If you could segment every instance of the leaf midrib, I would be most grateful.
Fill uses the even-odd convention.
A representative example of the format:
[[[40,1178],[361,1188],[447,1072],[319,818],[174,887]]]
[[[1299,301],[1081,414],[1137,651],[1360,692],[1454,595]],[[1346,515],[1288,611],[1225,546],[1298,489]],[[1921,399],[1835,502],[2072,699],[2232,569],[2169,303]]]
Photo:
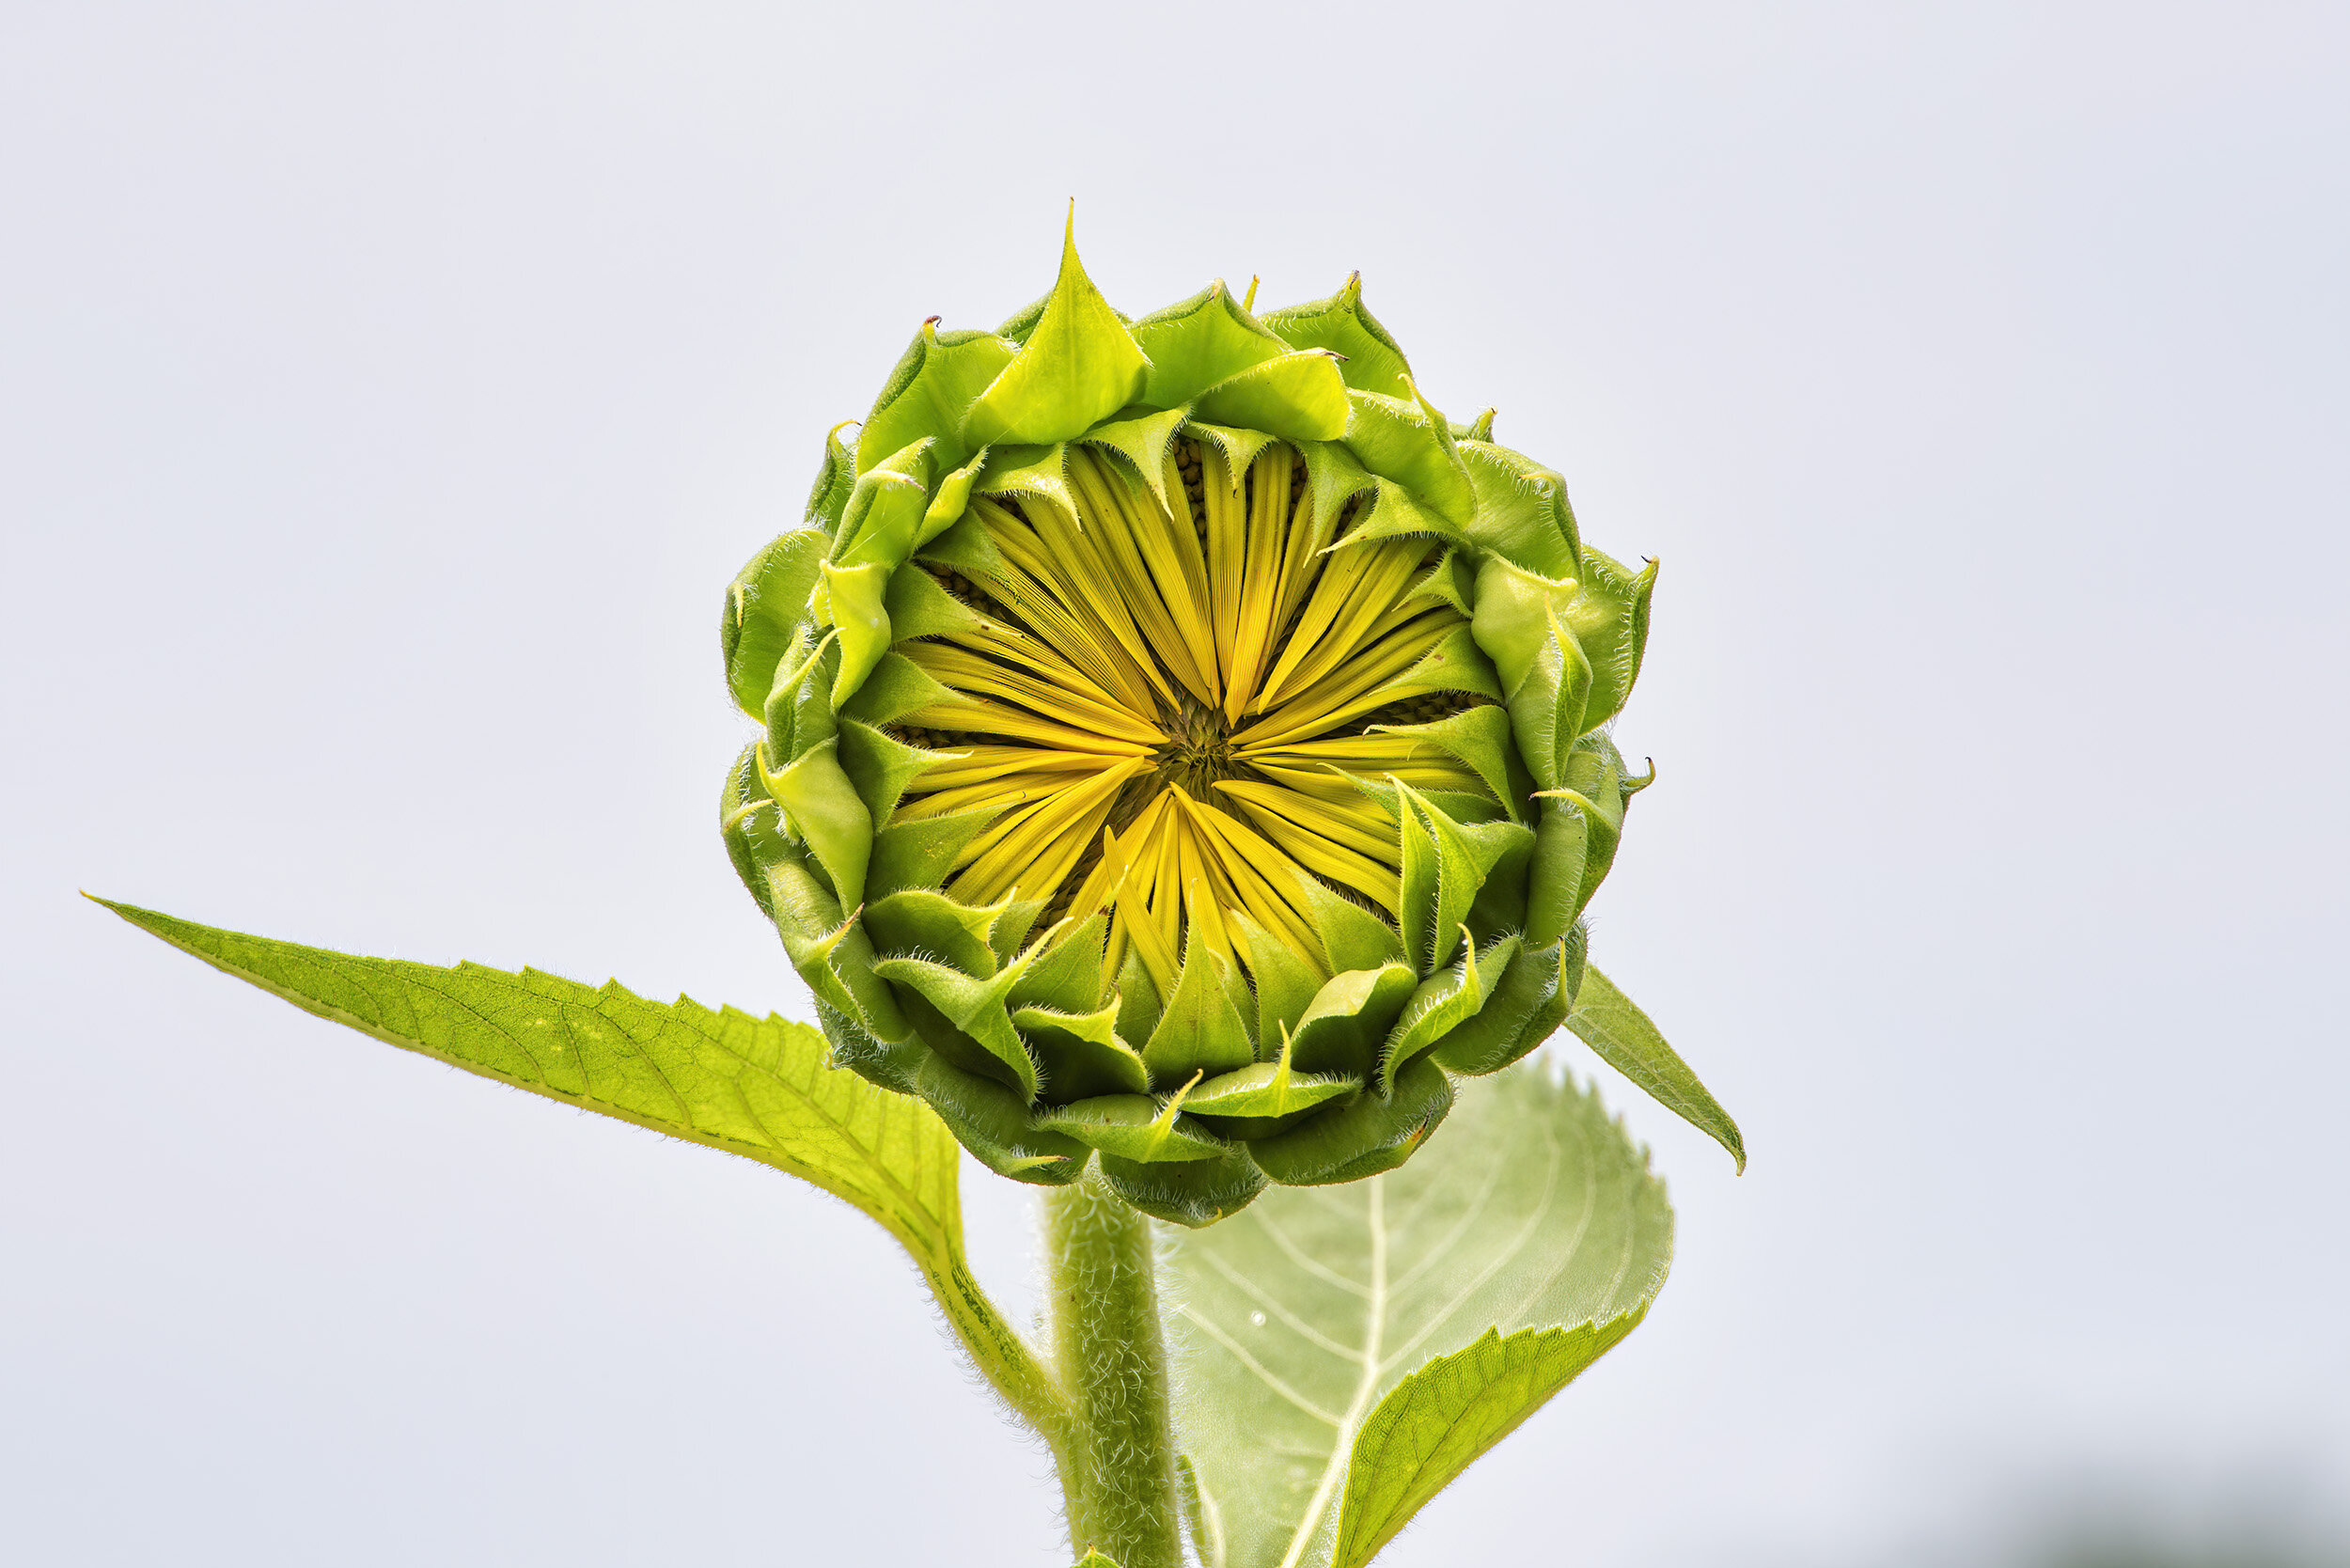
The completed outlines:
[[[1384,1174],[1367,1178],[1367,1224],[1371,1239],[1371,1280],[1366,1297],[1364,1343],[1358,1355],[1362,1369],[1355,1394],[1336,1429],[1329,1458],[1316,1490],[1282,1560],[1279,1568],[1297,1568],[1316,1536],[1342,1479],[1355,1436],[1377,1395],[1381,1373],[1382,1344],[1388,1304]]]

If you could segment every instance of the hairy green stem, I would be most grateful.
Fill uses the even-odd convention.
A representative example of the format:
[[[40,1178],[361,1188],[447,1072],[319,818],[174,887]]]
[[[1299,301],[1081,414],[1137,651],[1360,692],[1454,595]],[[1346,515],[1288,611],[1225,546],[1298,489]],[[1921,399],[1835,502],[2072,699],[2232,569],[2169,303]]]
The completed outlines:
[[[1068,1399],[1068,1421],[1057,1448],[1074,1551],[1098,1550],[1125,1568],[1182,1568],[1181,1523],[1166,1352],[1158,1310],[1153,1240],[1149,1220],[1112,1193],[1093,1170],[1076,1183],[1044,1195],[1047,1352]]]

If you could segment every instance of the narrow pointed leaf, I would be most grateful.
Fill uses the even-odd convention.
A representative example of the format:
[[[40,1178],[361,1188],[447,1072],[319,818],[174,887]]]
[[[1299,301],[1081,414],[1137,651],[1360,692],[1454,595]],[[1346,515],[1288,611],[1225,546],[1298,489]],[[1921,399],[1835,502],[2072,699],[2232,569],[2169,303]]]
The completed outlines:
[[[350,955],[208,927],[134,906],[97,900],[128,922],[309,1012],[464,1071],[687,1141],[763,1162],[838,1197],[883,1226],[913,1257],[957,1332],[995,1387],[1018,1406],[1044,1414],[1058,1399],[1027,1346],[994,1310],[969,1273],[963,1249],[956,1142],[922,1101],[879,1090],[852,1073],[828,1066],[825,1038],[807,1024],[703,1007],[684,997],[666,1005],[637,997],[613,981],[594,988],[532,969],[511,974],[469,964],[449,967]]]
[[[1717,1141],[1732,1156],[1741,1174],[1747,1159],[1739,1128],[1642,1011],[1596,967],[1585,967],[1581,989],[1566,1020],[1568,1027],[1605,1060],[1667,1107]]]

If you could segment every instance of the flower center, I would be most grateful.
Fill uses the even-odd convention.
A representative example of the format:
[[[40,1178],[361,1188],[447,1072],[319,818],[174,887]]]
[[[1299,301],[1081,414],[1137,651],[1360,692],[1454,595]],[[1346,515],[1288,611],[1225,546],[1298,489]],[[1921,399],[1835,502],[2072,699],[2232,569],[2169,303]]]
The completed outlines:
[[[895,649],[951,694],[903,715],[895,733],[936,754],[891,819],[898,823],[952,818],[967,828],[946,889],[967,905],[1041,899],[1048,917],[1111,911],[1111,964],[1136,950],[1165,993],[1192,938],[1246,963],[1250,943],[1265,936],[1315,952],[1312,882],[1394,915],[1400,898],[1398,830],[1381,792],[1388,783],[1490,796],[1475,772],[1407,727],[1464,706],[1449,642],[1467,632],[1427,537],[1353,541],[1347,532],[1374,493],[1359,471],[1315,486],[1293,447],[1230,431],[1228,441],[1178,440],[1150,483],[1127,458],[1071,445],[1058,473],[1041,464],[1016,493],[973,496],[966,515],[930,553],[941,583],[974,614],[958,629],[900,642]]]
[[[1162,715],[1161,729],[1167,741],[1151,755],[1155,783],[1182,788],[1193,799],[1213,800],[1212,789],[1224,780],[1246,777],[1253,772],[1236,755],[1230,724],[1221,711],[1184,698],[1177,713]]]

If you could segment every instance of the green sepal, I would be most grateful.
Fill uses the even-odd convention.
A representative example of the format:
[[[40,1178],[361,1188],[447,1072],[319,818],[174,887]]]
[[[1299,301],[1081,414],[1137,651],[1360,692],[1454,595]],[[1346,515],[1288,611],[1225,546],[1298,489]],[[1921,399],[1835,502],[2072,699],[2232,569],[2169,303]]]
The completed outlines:
[[[1414,495],[1406,486],[1386,477],[1373,477],[1373,497],[1335,548],[1354,549],[1396,539],[1418,537],[1440,541],[1461,549],[1475,549],[1468,531]]]
[[[1405,398],[1349,390],[1351,410],[1344,439],[1352,453],[1367,470],[1402,485],[1417,501],[1459,525],[1475,515],[1475,491],[1445,422],[1410,387],[1407,379]]]
[[[896,571],[891,576],[883,601],[895,644],[920,638],[942,636],[973,631],[984,623],[985,618],[947,591],[929,572],[918,569]]]
[[[893,570],[912,555],[929,503],[934,443],[926,438],[891,454],[878,465],[860,474],[840,526],[836,533],[829,558],[841,567],[878,565]]]
[[[1000,808],[983,805],[964,811],[937,817],[888,823],[873,835],[869,886],[875,897],[903,889],[941,886],[964,847],[1001,815]]]
[[[1158,990],[1137,949],[1130,946],[1121,961],[1118,974],[1115,998],[1118,1005],[1116,1034],[1123,1041],[1150,1040],[1161,1019],[1162,1004]]]
[[[1322,348],[1342,355],[1341,372],[1349,387],[1400,399],[1408,396],[1409,366],[1398,344],[1361,305],[1360,273],[1351,274],[1340,290],[1330,298],[1267,313],[1261,318],[1264,325],[1294,349]]]
[[[1315,350],[1287,354],[1229,377],[1201,392],[1192,404],[1193,418],[1202,423],[1258,431],[1292,442],[1339,439],[1347,434],[1349,420],[1348,392],[1336,363],[1326,352]]]
[[[1073,1138],[1100,1152],[1137,1163],[1166,1162],[1180,1163],[1223,1157],[1232,1152],[1230,1145],[1183,1113],[1183,1093],[1180,1090],[1162,1103],[1149,1094],[1109,1094],[1075,1101],[1036,1114],[1033,1119],[1038,1127]]]
[[[976,582],[1001,582],[1005,574],[1005,560],[978,519],[966,514],[917,549],[918,560],[958,572]]]
[[[886,651],[838,713],[842,718],[854,718],[876,727],[885,726],[917,709],[937,705],[949,705],[962,700],[961,696],[901,653]]]
[[[866,908],[864,920],[879,952],[888,955],[926,956],[981,979],[993,977],[1000,965],[990,938],[992,929],[1009,906],[1009,901],[986,907],[973,907],[929,889],[913,887],[875,898]]]
[[[1150,364],[1120,320],[1086,275],[1074,244],[1072,207],[1058,277],[1041,315],[1015,355],[967,411],[962,432],[972,447],[998,442],[1052,443],[1072,438],[1138,399],[1145,386]]]
[[[1285,939],[1267,932],[1243,910],[1227,911],[1226,919],[1242,933],[1246,946],[1244,958],[1247,966],[1257,1011],[1256,1037],[1261,1053],[1281,1039],[1284,1024],[1300,1016],[1329,974],[1310,958],[1290,947]]]
[[[854,909],[845,913],[807,865],[805,853],[795,849],[768,865],[766,872],[775,922],[790,960],[819,1002],[848,1015],[875,1039],[894,1043],[909,1040],[913,1029],[892,992],[872,973],[872,949]]]
[[[1188,933],[1183,960],[1160,1018],[1140,1051],[1157,1085],[1181,1083],[1198,1072],[1222,1073],[1250,1064],[1256,1057],[1248,1021],[1243,1016],[1229,984],[1223,958],[1208,947],[1202,931],[1196,923]]]
[[[1038,899],[1020,899],[1009,895],[995,907],[1001,911],[988,939],[999,963],[1012,964],[1016,953],[1023,955],[1016,961],[1024,970],[1044,950],[1042,941],[1034,952],[1021,952],[1035,923],[1045,908],[1045,901]]]
[[[1556,943],[1573,924],[1581,910],[1585,866],[1591,845],[1592,817],[1587,804],[1572,796],[1554,793],[1536,797],[1539,809],[1536,847],[1528,870],[1528,899],[1525,930],[1529,946]]]
[[[1399,824],[1402,895],[1397,917],[1407,961],[1418,976],[1429,976],[1448,964],[1463,934],[1464,922],[1486,877],[1526,830],[1512,823],[1463,824],[1439,810],[1411,787],[1397,783],[1396,788],[1410,812]]]
[[[1449,1112],[1454,1096],[1450,1081],[1440,1068],[1423,1057],[1400,1073],[1390,1095],[1365,1094],[1307,1121],[1292,1130],[1250,1143],[1250,1154],[1268,1177],[1285,1185],[1315,1185],[1347,1182],[1394,1168],[1406,1161]]]
[[[839,642],[838,631],[803,621],[775,669],[758,716],[767,732],[770,755],[789,760],[807,748],[797,742],[797,712],[810,676],[822,668]],[[821,740],[828,732],[829,708],[826,704],[824,719],[811,726],[813,740]],[[831,677],[827,671],[822,684],[828,692]],[[838,658],[833,656],[831,668],[838,669]]]
[[[1486,1007],[1519,949],[1519,936],[1504,934],[1480,952],[1473,946],[1465,947],[1461,960],[1422,983],[1405,1007],[1387,1041],[1380,1066],[1381,1092],[1392,1094],[1399,1071]]]
[[[1621,711],[1637,679],[1645,645],[1657,563],[1651,559],[1636,573],[1588,546],[1581,551],[1580,594],[1564,608],[1563,619],[1593,671],[1582,729],[1595,729]]]
[[[1404,963],[1389,963],[1374,968],[1349,970],[1335,975],[1321,989],[1291,1031],[1288,1042],[1294,1063],[1309,1074],[1368,1078],[1376,1063],[1379,1049],[1393,1022],[1417,988],[1418,978]]]
[[[976,1043],[1007,1075],[1006,1084],[1020,1090],[1026,1102],[1035,1101],[1042,1084],[1037,1063],[1012,1024],[1003,1002],[1013,977],[1009,972],[983,979],[941,963],[913,957],[886,957],[872,964],[875,975],[912,993],[956,1033],[922,1029],[935,1048],[948,1049],[966,1040]],[[974,1060],[960,1064],[969,1070],[989,1072],[986,1062]],[[909,1010],[919,1025],[923,1008],[910,1005]]]
[[[1589,923],[1578,921],[1562,939],[1562,964],[1559,986],[1561,1000],[1570,1007],[1579,998],[1588,969]]]
[[[1625,778],[1622,757],[1605,735],[1595,733],[1580,738],[1569,753],[1562,788],[1537,795],[1548,804],[1572,809],[1583,823],[1584,847],[1573,908],[1577,916],[1587,906],[1610,868],[1620,842],[1626,803],[1649,780]]]
[[[828,541],[815,529],[802,529],[783,534],[754,557],[728,589],[722,622],[722,651],[729,687],[738,707],[748,716],[760,719],[777,667],[793,646],[799,626],[807,618],[808,601]]]
[[[1168,493],[1166,484],[1166,457],[1186,417],[1186,410],[1178,406],[1159,413],[1096,425],[1080,438],[1081,444],[1099,447],[1123,460],[1169,516],[1179,516],[1180,500]]]
[[[1058,509],[1074,527],[1079,514],[1078,498],[1068,478],[1066,444],[1041,445],[1006,445],[991,448],[989,459],[973,487],[974,493],[993,498],[1009,496],[1027,504],[1040,501]]]
[[[831,682],[830,704],[836,712],[857,691],[896,641],[885,600],[894,567],[877,562],[844,568],[825,560],[820,566],[830,614],[842,651],[838,669]]]
[[[1563,613],[1578,589],[1574,581],[1556,582],[1527,572],[1496,556],[1480,568],[1471,630],[1478,646],[1491,661],[1510,713],[1517,747],[1536,784],[1545,790],[1559,787],[1567,753],[1574,738],[1592,726],[1589,715],[1594,671],[1580,643],[1567,627]]]
[[[1432,1043],[1429,1058],[1451,1072],[1472,1075],[1487,1074],[1516,1061],[1553,1031],[1563,1018],[1572,994],[1562,985],[1562,943],[1555,940],[1542,946],[1527,940],[1513,953],[1481,1009]]]
[[[1465,693],[1502,701],[1503,693],[1493,666],[1466,625],[1455,625],[1399,678],[1339,711],[1351,715],[1418,695],[1438,692]]]
[[[938,442],[938,463],[943,470],[962,464],[972,450],[962,440],[962,423],[966,411],[1019,353],[1017,345],[995,334],[974,331],[937,332],[933,317],[923,323],[865,421],[856,446],[857,467],[867,469],[912,442],[931,437]]]
[[[1081,922],[1065,922],[1039,939],[1042,948],[1026,966],[1022,980],[1008,998],[1014,1007],[1037,1005],[1067,1012],[1088,1012],[1102,1004],[1108,995],[1103,969],[1109,916],[1099,910]]]
[[[915,780],[948,755],[904,743],[862,721],[845,718],[839,722],[837,754],[841,765],[865,804],[872,821],[886,823]]]
[[[1310,905],[1310,925],[1322,944],[1325,972],[1333,975],[1345,971],[1373,969],[1403,958],[1404,948],[1396,929],[1368,909],[1340,896],[1313,877],[1302,877],[1299,883]]]
[[[1338,536],[1339,525],[1350,500],[1377,489],[1378,478],[1358,463],[1341,442],[1300,444],[1308,470],[1307,505],[1308,509],[1309,552],[1325,550]],[[1359,513],[1353,526],[1360,526]]]
[[[995,335],[1018,345],[1026,344],[1053,297],[1049,291],[1033,300],[1003,321],[995,330]]]
[[[1246,1152],[1237,1151],[1215,1160],[1136,1163],[1105,1153],[1099,1158],[1103,1176],[1114,1191],[1133,1207],[1160,1220],[1195,1229],[1210,1225],[1244,1208],[1265,1188],[1265,1177]]]
[[[914,549],[917,553],[963,518],[977,480],[983,472],[991,448],[981,447],[966,463],[948,473],[933,487],[916,533]]]
[[[1474,515],[1467,531],[1482,554],[1501,556],[1523,568],[1555,579],[1577,576],[1579,541],[1566,497],[1565,480],[1557,472],[1508,448],[1475,441],[1455,447],[1475,495]]]
[[[771,920],[776,917],[773,898],[765,870],[790,851],[781,824],[779,808],[760,781],[756,743],[746,746],[728,772],[721,797],[720,831],[733,867],[748,892]]]
[[[1246,472],[1257,457],[1273,443],[1274,437],[1262,431],[1208,423],[1187,418],[1180,430],[1183,435],[1213,445],[1221,453],[1234,491],[1238,493],[1244,482]]]
[[[779,772],[771,771],[771,762],[763,754],[754,758],[763,788],[778,802],[792,831],[809,844],[843,908],[853,908],[863,902],[869,860],[874,844],[870,815],[837,758],[837,741],[829,740],[805,752]]]
[[[1408,597],[1416,599],[1424,598],[1450,608],[1466,619],[1474,614],[1476,575],[1480,552],[1456,547],[1449,550],[1419,578]]]
[[[916,1078],[920,1063],[932,1055],[928,1046],[913,1035],[900,1042],[883,1042],[867,1031],[854,1017],[819,999],[815,1007],[818,1025],[830,1046],[827,1066],[851,1071],[879,1088],[905,1096],[916,1096]]]
[[[1509,711],[1498,705],[1476,705],[1439,720],[1410,726],[1376,725],[1368,727],[1367,733],[1394,735],[1425,744],[1456,760],[1478,776],[1512,821],[1523,821],[1517,787],[1511,769],[1515,754]]]
[[[820,529],[828,540],[836,533],[854,486],[857,463],[850,448],[840,439],[840,431],[854,421],[843,421],[827,431],[824,457],[804,510],[804,524]]]
[[[1132,329],[1133,339],[1151,363],[1141,400],[1156,408],[1172,410],[1190,402],[1211,385],[1291,352],[1287,344],[1250,315],[1220,278],[1194,296],[1137,320]]]
[[[1275,1061],[1261,1062],[1205,1082],[1186,1103],[1186,1111],[1227,1137],[1256,1138],[1287,1130],[1332,1101],[1361,1090],[1361,1080],[1341,1075],[1299,1074],[1293,1071],[1292,1055],[1286,1047]]]
[[[806,626],[791,655],[777,666],[775,682],[766,699],[764,716],[769,759],[789,761],[836,736],[838,727],[828,693],[840,663],[838,630],[826,629],[817,637],[814,626]]]
[[[1425,798],[1467,829],[1490,821],[1509,827],[1507,842],[1478,890],[1466,920],[1474,941],[1481,945],[1506,933],[1523,933],[1528,921],[1531,865],[1540,840],[1535,829],[1521,823],[1503,823],[1496,809],[1487,807],[1488,818],[1465,814],[1458,808],[1459,796],[1446,797],[1431,791]]]
[[[1039,1185],[1061,1185],[1076,1179],[1092,1154],[1084,1145],[1035,1126],[1025,1104],[1009,1089],[993,1079],[959,1068],[933,1052],[925,1052],[910,1074],[911,1091],[928,1103],[956,1138],[981,1165],[998,1174]]]
[[[1593,1051],[1665,1106],[1714,1138],[1731,1154],[1741,1174],[1746,1162],[1742,1136],[1735,1122],[1663,1037],[1652,1020],[1599,970],[1588,966],[1567,1024]]]
[[[1116,1035],[1117,1003],[1110,1002],[1089,1012],[1067,1011],[1036,1005],[1013,1006],[1010,1016],[1040,1060],[1043,1096],[1057,1103],[1106,1094],[1147,1094],[1151,1087],[1150,1071],[1140,1056]]]

